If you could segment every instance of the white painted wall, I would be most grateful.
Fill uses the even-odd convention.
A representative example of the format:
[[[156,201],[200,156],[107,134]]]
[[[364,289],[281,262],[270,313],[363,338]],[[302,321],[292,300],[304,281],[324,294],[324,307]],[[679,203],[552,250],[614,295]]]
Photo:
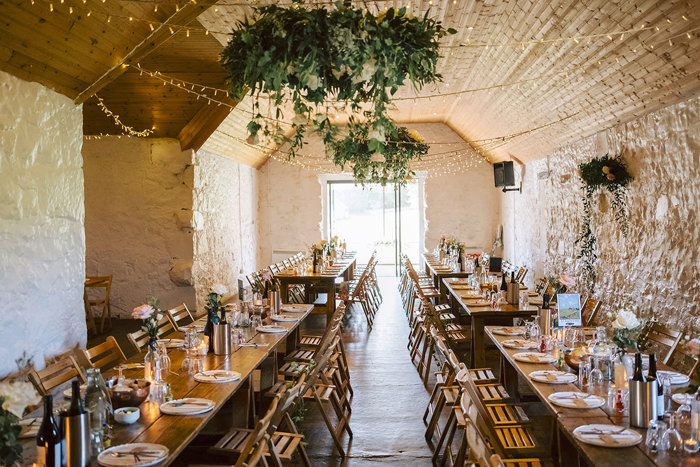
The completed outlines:
[[[0,377],[16,370],[14,360],[26,351],[40,368],[45,358],[86,342],[86,330],[82,297],[84,280],[85,252],[82,160],[80,153],[82,138],[82,107],[74,105],[71,100],[36,83],[26,82],[0,71],[0,215],[0,294],[3,310],[0,326]]]
[[[523,193],[503,195],[503,215],[506,256],[536,270],[536,275],[567,273],[578,276],[583,264],[575,257],[578,251],[574,243],[580,227],[583,191],[577,168],[579,164],[606,153],[623,154],[635,179],[630,185],[628,200],[630,227],[627,239],[620,234],[611,209],[609,194],[596,198],[593,207],[592,229],[598,237],[599,255],[597,266],[598,281],[593,294],[603,302],[603,311],[616,310],[621,304],[625,290],[630,291],[632,305],[644,317],[657,316],[668,325],[680,328],[690,326],[697,333],[700,329],[700,283],[697,279],[700,272],[700,220],[700,98],[694,98],[560,148],[547,158],[531,162],[525,166]],[[550,175],[540,181],[537,175],[550,169]]]
[[[152,296],[160,297],[162,308],[177,306],[183,302],[194,309],[195,295],[191,273],[193,255],[192,236],[193,151],[180,151],[179,140],[168,138],[105,137],[85,141],[83,148],[85,183],[85,217],[87,275],[112,275],[111,307],[113,315],[128,318],[133,308],[145,302]]]
[[[197,295],[198,310],[202,310],[209,289],[213,284],[220,283],[227,285],[230,294],[237,293],[237,279],[257,269],[258,234],[258,179],[257,170],[216,154],[200,150],[196,153],[194,175],[193,209],[196,221],[194,236],[194,262],[192,271]]]

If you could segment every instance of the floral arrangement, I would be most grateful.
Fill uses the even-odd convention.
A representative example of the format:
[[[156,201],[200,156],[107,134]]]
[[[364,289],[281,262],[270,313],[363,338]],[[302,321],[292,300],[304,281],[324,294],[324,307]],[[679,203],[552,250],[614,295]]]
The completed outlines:
[[[326,248],[327,242],[326,240],[321,240],[319,243],[313,244],[309,247],[309,251],[312,257],[313,256],[318,256],[323,255],[324,252]]]
[[[626,188],[632,179],[623,160],[620,156],[606,156],[595,158],[588,162],[579,165],[579,173],[583,182],[585,193],[583,201],[584,211],[580,233],[575,243],[581,247],[577,257],[584,260],[584,274],[590,287],[595,283],[596,275],[594,266],[597,259],[597,239],[591,228],[593,196],[598,189],[606,189],[613,195],[612,206],[615,213],[615,218],[623,235],[626,236],[628,229],[628,215],[626,201]]]
[[[0,465],[9,467],[21,462],[22,458],[22,447],[19,437],[21,428],[17,421],[23,416],[27,407],[36,405],[41,401],[31,382],[21,380],[26,373],[26,369],[31,366],[31,360],[24,355],[15,361],[20,371],[18,377],[12,380],[0,382]]]
[[[208,321],[214,324],[219,324],[220,322],[225,320],[225,309],[222,304],[221,299],[228,291],[225,285],[219,283],[212,286],[210,289],[205,305],[205,309],[208,315]]]
[[[576,280],[569,276],[563,274],[559,276],[549,276],[548,279],[549,283],[552,287],[553,295],[554,296],[561,293],[566,293],[567,290],[573,289],[576,285]]]
[[[700,339],[696,338],[694,338],[690,340],[685,344],[686,349],[692,354],[696,356],[696,358],[700,358]]]
[[[625,310],[620,310],[616,312],[608,312],[607,316],[611,319],[613,332],[613,342],[620,348],[624,350],[628,350],[639,351],[639,340],[645,325],[644,321],[639,319],[634,312]]]
[[[132,316],[135,319],[139,319],[143,321],[141,328],[149,337],[149,346],[154,348],[160,326],[158,322],[161,317],[161,312],[159,308],[159,299],[153,296],[147,303],[133,309]]]
[[[331,237],[328,244],[329,244],[329,248],[332,250],[337,248],[339,245],[339,239],[337,235],[335,235]]]
[[[279,281],[274,277],[272,273],[269,269],[265,269],[262,274],[262,277],[265,284],[265,288],[270,291],[275,292],[279,290]]]
[[[285,9],[273,4],[255,8],[252,18],[245,18],[237,24],[227,45],[221,55],[220,62],[226,71],[229,96],[239,102],[249,91],[253,99],[253,116],[247,126],[250,144],[258,144],[261,135],[279,145],[288,144],[288,156],[292,159],[303,146],[306,127],[321,135],[327,148],[327,155],[337,164],[353,163],[353,173],[360,180],[380,179],[402,181],[408,172],[406,161],[422,151],[407,151],[399,148],[408,130],[396,126],[388,115],[391,97],[400,87],[409,82],[417,89],[441,79],[436,69],[439,52],[439,40],[446,35],[456,33],[454,29],[445,29],[440,22],[428,17],[415,18],[404,9],[389,8],[375,16],[371,12],[352,8],[349,2],[337,2],[334,8],[306,8],[298,2]],[[329,115],[348,110],[353,113],[348,125],[349,133],[343,138],[338,138],[339,130],[331,123]],[[284,103],[289,103],[294,112],[291,122],[291,137],[281,125]],[[270,116],[263,115],[259,103],[260,99],[269,99],[272,109]],[[369,161],[373,153],[385,155],[385,161]],[[365,103],[371,104],[371,109],[363,112]]]

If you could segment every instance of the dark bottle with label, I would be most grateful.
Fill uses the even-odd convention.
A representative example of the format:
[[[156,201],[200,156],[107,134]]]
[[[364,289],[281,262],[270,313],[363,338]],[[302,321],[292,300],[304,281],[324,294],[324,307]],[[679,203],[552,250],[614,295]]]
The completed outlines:
[[[84,408],[80,392],[80,382],[77,380],[73,380],[71,388],[72,389],[71,402],[66,414],[68,416],[82,415],[86,412]]]
[[[60,467],[62,462],[61,449],[62,440],[57,426],[53,417],[53,400],[51,395],[46,395],[43,402],[44,408],[44,415],[36,437],[37,447],[37,464],[41,466],[52,467]]]
[[[504,272],[502,272],[502,280],[500,288],[501,291],[507,291],[507,286],[506,275],[508,275]]]
[[[647,379],[649,381],[655,381],[657,385],[657,412],[660,419],[662,419],[665,407],[663,385],[661,381],[658,377],[657,371],[656,358],[655,354],[649,354],[649,369]]]
[[[642,362],[642,356],[640,352],[635,353],[635,360],[634,371],[632,379],[634,381],[642,382],[646,382],[646,379],[643,373]]]

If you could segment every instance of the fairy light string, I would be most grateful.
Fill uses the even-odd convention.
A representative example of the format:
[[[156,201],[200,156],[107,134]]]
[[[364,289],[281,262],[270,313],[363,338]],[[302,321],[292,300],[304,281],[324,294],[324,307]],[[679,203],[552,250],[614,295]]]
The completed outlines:
[[[97,100],[97,104],[100,109],[105,115],[113,120],[114,124],[118,126],[122,130],[123,134],[130,136],[139,137],[148,137],[154,132],[154,128],[141,130],[141,131],[136,130],[132,127],[124,124],[120,119],[118,115],[111,111],[104,103],[103,99],[96,94],[93,97]]]

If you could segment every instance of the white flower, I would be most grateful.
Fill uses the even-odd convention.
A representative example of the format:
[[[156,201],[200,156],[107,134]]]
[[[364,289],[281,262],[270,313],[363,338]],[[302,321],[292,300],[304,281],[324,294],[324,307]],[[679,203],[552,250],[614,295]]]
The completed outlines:
[[[321,84],[321,80],[319,76],[315,75],[310,75],[307,82],[307,86],[310,90],[314,91],[314,90],[318,89]]]
[[[381,132],[377,130],[371,130],[368,135],[369,139],[373,139],[381,142],[385,142],[387,140],[386,139],[385,135]]]
[[[40,399],[32,384],[28,382],[4,382],[0,384],[0,395],[5,398],[2,408],[21,418],[26,407],[30,405],[34,405],[39,403]]]
[[[613,329],[633,329],[637,328],[640,324],[639,320],[633,312],[629,311],[622,310],[618,312],[616,317],[612,324]]]
[[[366,82],[370,80],[377,70],[376,62],[377,61],[373,58],[365,62],[361,71],[360,75],[355,75],[352,80],[353,83]]]
[[[211,292],[215,293],[218,295],[222,296],[226,294],[227,290],[226,286],[220,283],[216,283],[218,284],[214,284],[211,288]]]

